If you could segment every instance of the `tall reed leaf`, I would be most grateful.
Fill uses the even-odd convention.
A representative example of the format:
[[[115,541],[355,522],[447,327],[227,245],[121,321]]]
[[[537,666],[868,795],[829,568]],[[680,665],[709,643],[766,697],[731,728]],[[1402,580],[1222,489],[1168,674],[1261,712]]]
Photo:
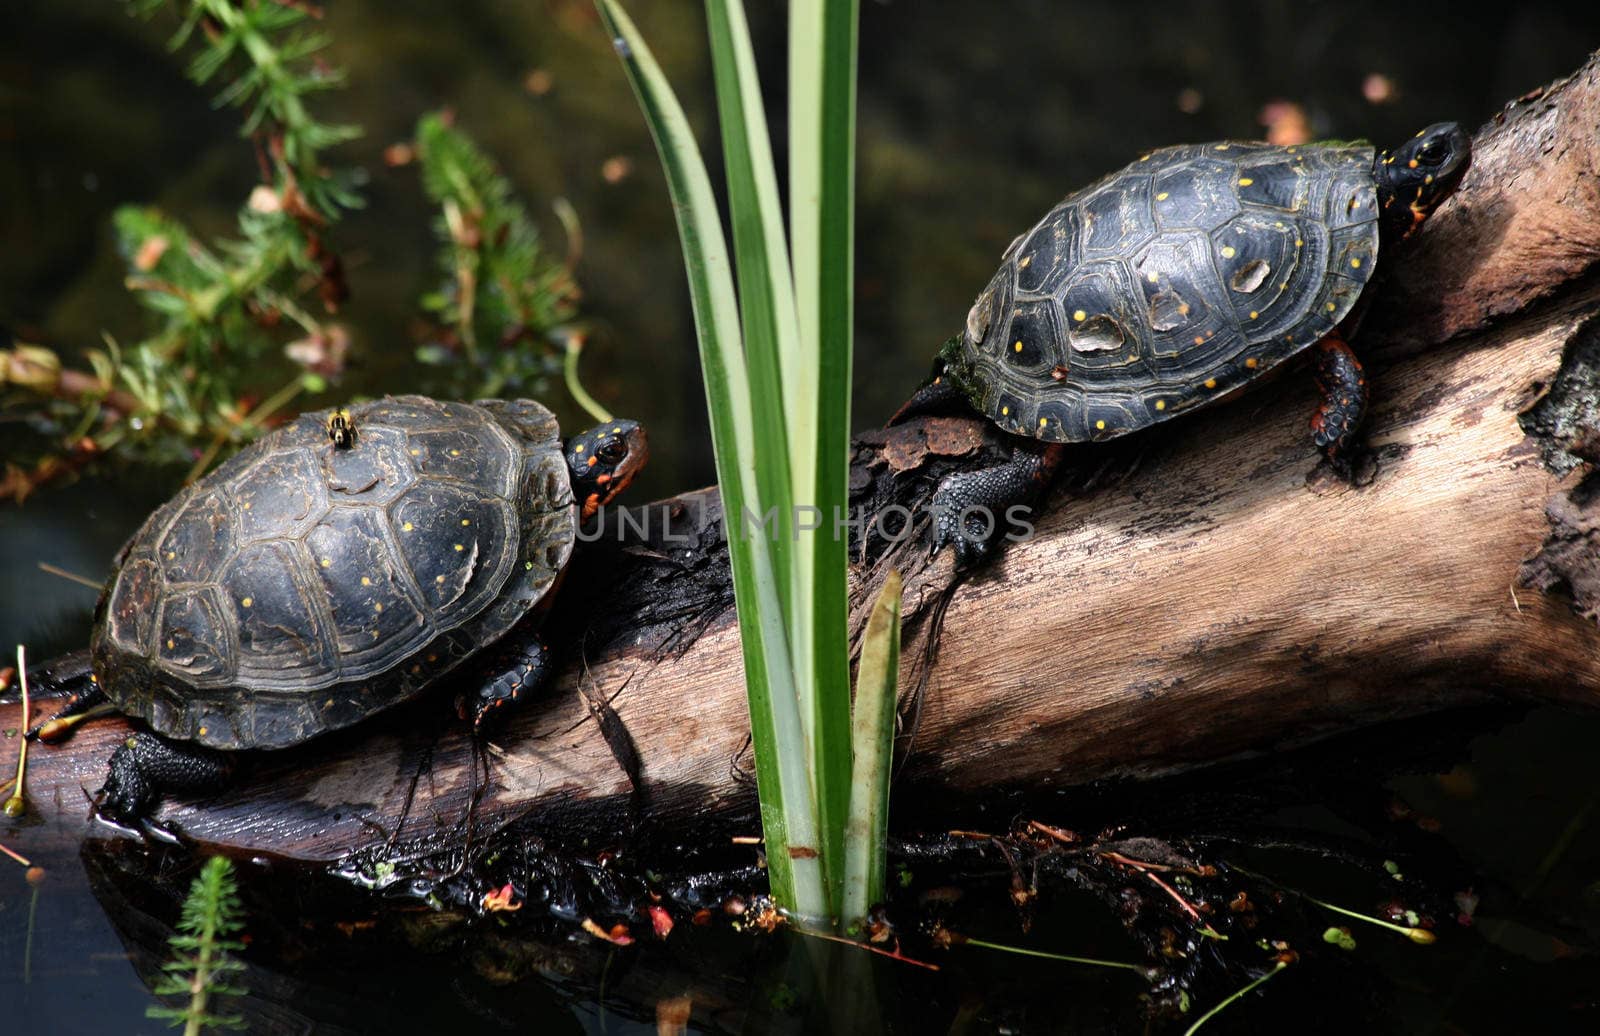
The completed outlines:
[[[847,512],[853,315],[854,152],[858,6],[856,0],[796,0],[791,4],[789,64],[791,241],[800,347],[790,396],[798,413],[796,439],[810,442],[810,456],[796,456],[796,499],[819,508],[824,527],[799,539],[801,606],[790,628],[803,686],[813,692],[805,707],[811,734],[824,853],[835,888],[842,879],[844,826],[850,799],[850,729],[848,659],[847,539],[833,523]]]
[[[852,721],[853,774],[845,848],[844,882],[841,898],[841,916],[845,926],[856,926],[874,903],[884,902],[887,827],[900,642],[901,578],[897,571],[891,571],[874,603],[863,638]]]
[[[798,343],[792,281],[779,195],[757,71],[741,0],[707,0],[706,11],[724,153],[746,356],[749,362],[752,396],[756,401],[756,447],[763,506],[778,508],[779,554],[786,553],[795,498],[790,469],[791,449],[804,438],[807,430],[786,407],[782,358],[795,356]],[[790,566],[779,564],[780,580],[791,581]]]
[[[782,587],[772,543],[761,529],[745,535],[744,520],[747,510],[762,514],[762,499],[754,405],[772,405],[771,398],[753,399],[724,236],[708,174],[682,108],[636,27],[615,0],[595,0],[640,103],[660,155],[677,216],[694,312],[739,614],[764,834],[773,891],[778,900],[809,920],[820,921],[832,915],[829,891],[820,863],[822,850],[808,765],[809,751],[792,665]]]

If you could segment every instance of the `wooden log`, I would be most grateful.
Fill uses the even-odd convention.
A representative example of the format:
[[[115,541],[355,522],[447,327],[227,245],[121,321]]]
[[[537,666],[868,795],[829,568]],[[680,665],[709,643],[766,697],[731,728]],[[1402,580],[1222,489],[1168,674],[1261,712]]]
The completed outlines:
[[[1376,461],[1354,487],[1319,469],[1307,435],[1311,379],[1287,376],[1239,400],[1107,449],[1082,450],[1028,539],[972,578],[956,580],[948,556],[929,562],[923,540],[865,539],[853,589],[858,615],[890,564],[907,574],[904,766],[895,792],[904,806],[1013,788],[1061,787],[1114,776],[1147,776],[1282,746],[1362,723],[1519,693],[1588,707],[1600,699],[1600,632],[1579,611],[1600,607],[1600,523],[1573,467],[1593,453],[1600,399],[1600,282],[1587,276],[1600,251],[1600,60],[1513,104],[1476,136],[1476,161],[1461,189],[1404,254],[1386,255],[1359,345],[1373,370],[1375,405],[1368,428]],[[477,829],[522,817],[569,838],[605,842],[641,823],[688,838],[703,823],[755,831],[740,656],[714,493],[701,491],[647,508],[655,527],[583,548],[550,632],[569,660],[555,689],[498,735],[483,772],[445,691],[371,723],[288,752],[257,756],[230,789],[206,800],[169,802],[162,815],[201,842],[242,851],[328,862],[391,838],[436,848],[464,837],[469,800],[481,786]],[[857,500],[872,509],[926,504],[938,475],[996,448],[996,432],[981,422],[945,418],[860,437],[852,478]],[[17,846],[78,837],[105,761],[127,727],[113,719],[85,727],[69,744],[37,749],[29,778],[36,826],[0,829],[0,839]],[[638,797],[599,735],[587,701],[609,698],[644,761]],[[0,730],[17,725],[16,707],[0,704]]]

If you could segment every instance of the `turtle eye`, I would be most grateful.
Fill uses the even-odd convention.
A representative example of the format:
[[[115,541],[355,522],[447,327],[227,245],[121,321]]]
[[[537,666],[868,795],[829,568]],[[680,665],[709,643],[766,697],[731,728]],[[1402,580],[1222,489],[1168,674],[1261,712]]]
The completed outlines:
[[[605,441],[597,447],[596,454],[601,460],[609,464],[616,464],[623,460],[628,452],[627,442],[620,438],[613,438]]]
[[[1427,164],[1437,164],[1443,161],[1446,156],[1446,147],[1441,141],[1431,140],[1424,143],[1418,153],[1418,161]]]

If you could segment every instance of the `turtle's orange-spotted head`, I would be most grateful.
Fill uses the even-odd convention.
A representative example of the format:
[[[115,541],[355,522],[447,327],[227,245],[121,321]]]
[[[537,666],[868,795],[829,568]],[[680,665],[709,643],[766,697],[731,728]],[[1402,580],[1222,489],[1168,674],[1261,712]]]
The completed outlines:
[[[1430,125],[1399,147],[1379,154],[1374,167],[1383,228],[1387,236],[1402,239],[1414,232],[1433,211],[1455,191],[1471,163],[1471,140],[1457,123],[1444,122]]]
[[[565,456],[570,469],[573,494],[581,509],[581,517],[586,521],[628,486],[647,461],[649,451],[645,431],[638,423],[627,420],[613,420],[574,436],[566,443]]]

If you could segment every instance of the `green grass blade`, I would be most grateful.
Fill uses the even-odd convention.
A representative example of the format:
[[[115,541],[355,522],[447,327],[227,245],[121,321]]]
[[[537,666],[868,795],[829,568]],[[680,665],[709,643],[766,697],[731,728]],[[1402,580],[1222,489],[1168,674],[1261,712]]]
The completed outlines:
[[[799,336],[800,385],[790,387],[797,412],[794,436],[810,431],[810,458],[797,451],[796,499],[813,503],[827,516],[822,531],[800,539],[801,594],[803,619],[790,626],[799,669],[814,692],[809,708],[819,815],[830,879],[837,884],[843,877],[842,839],[849,806],[849,730],[847,538],[833,533],[832,516],[847,513],[853,311],[854,149],[858,6],[856,0],[815,0],[791,5],[790,68],[791,242]]]
[[[790,465],[790,447],[781,361],[796,354],[797,336],[792,283],[780,202],[759,81],[742,3],[738,0],[707,0],[706,13],[723,142],[745,349],[756,424],[756,458],[763,508],[777,506],[776,569],[788,616],[796,615],[791,528],[794,499]],[[797,681],[803,686],[804,678],[797,668]]]
[[[804,916],[819,918],[828,914],[827,889],[819,863],[820,841],[806,765],[806,743],[790,663],[785,624],[770,542],[762,535],[742,535],[747,504],[760,502],[754,444],[754,420],[727,249],[708,175],[683,110],[636,27],[615,0],[596,0],[596,7],[622,61],[657,146],[677,216],[693,306],[738,607],[762,815],[772,887],[778,900]]]
[[[841,918],[846,926],[857,925],[874,903],[884,902],[887,828],[900,643],[901,578],[897,571],[891,571],[873,606],[863,639],[852,719],[853,772],[845,846],[844,880],[841,898]]]

